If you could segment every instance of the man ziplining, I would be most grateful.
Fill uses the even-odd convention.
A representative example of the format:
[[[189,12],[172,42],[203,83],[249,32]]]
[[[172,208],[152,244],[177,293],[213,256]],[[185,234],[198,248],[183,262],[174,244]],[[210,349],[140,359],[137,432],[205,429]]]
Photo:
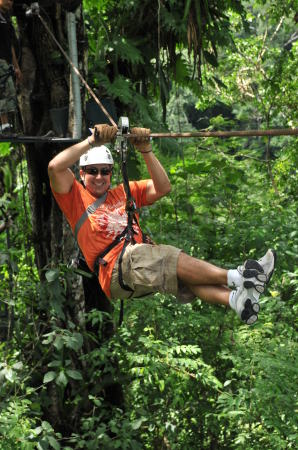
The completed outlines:
[[[259,298],[271,278],[275,265],[275,252],[269,249],[260,260],[248,260],[236,269],[227,270],[188,255],[182,250],[170,245],[148,243],[139,224],[138,208],[152,204],[170,192],[171,185],[165,170],[153,152],[149,137],[150,130],[143,128],[132,128],[130,141],[144,158],[150,178],[144,180],[129,182],[128,193],[126,183],[110,188],[114,161],[110,151],[104,144],[113,141],[117,132],[117,127],[105,125],[96,125],[91,136],[59,153],[50,161],[48,169],[53,195],[69,223],[90,270],[96,273],[100,284],[107,297],[113,300],[120,298],[124,299],[144,296],[157,292],[172,294],[183,303],[189,302],[197,298],[209,303],[230,306],[245,324],[251,325],[257,321],[259,309]],[[79,161],[80,167],[80,182],[76,180],[70,167]],[[136,207],[132,206],[132,198]]]

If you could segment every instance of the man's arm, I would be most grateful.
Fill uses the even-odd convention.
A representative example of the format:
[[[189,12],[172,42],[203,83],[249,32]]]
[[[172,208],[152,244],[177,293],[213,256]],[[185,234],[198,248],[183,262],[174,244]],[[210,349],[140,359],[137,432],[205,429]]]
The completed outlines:
[[[76,163],[79,159],[81,155],[85,153],[90,147],[87,138],[85,140],[70,147],[66,149],[54,157],[50,162],[48,166],[48,172],[51,184],[54,191],[58,193],[63,194],[70,192],[74,179],[74,175],[69,167]],[[89,139],[91,140],[91,136]]]
[[[131,141],[137,149],[142,155],[147,166],[148,171],[151,178],[147,185],[146,198],[149,203],[153,203],[162,197],[168,194],[171,190],[171,185],[169,179],[165,170],[160,162],[153,153],[149,138],[150,130],[142,128],[132,128],[131,131],[132,134],[137,134],[140,136],[137,138],[132,138]]]
[[[95,128],[98,133],[97,138],[93,130],[92,136],[66,149],[54,157],[50,162],[48,166],[48,174],[54,191],[62,194],[70,192],[74,179],[74,175],[70,168],[73,165],[78,161],[81,156],[90,149],[90,144],[101,145],[113,139],[117,131],[117,128],[106,125],[96,125]]]

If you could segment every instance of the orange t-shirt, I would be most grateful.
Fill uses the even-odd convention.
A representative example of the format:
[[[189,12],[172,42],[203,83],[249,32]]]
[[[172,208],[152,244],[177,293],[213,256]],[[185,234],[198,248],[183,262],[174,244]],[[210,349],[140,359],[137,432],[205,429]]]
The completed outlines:
[[[81,250],[91,271],[93,271],[93,267],[96,257],[112,243],[119,234],[123,231],[127,224],[127,214],[125,210],[126,201],[126,197],[123,184],[109,190],[106,199],[94,213],[88,216],[78,232],[78,243]],[[53,191],[53,194],[60,208],[66,217],[70,225],[73,232],[78,221],[89,205],[95,202],[97,198],[93,196],[75,179],[72,188],[70,192],[66,194],[60,194]],[[110,297],[110,284],[113,267],[125,241],[120,241],[104,258],[108,263],[106,266],[100,265],[99,281],[103,290],[108,297]],[[132,196],[133,196],[137,207],[148,205],[146,198],[146,189],[148,180],[129,182]],[[134,229],[136,233],[134,237],[137,243],[142,243],[142,236],[141,229],[134,223]]]

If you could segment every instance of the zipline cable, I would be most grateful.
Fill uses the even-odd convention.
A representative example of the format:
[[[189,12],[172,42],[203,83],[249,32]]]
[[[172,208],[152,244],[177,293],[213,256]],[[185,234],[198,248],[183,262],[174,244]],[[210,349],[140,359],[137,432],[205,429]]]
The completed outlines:
[[[186,132],[176,133],[172,132],[162,133],[151,133],[149,136],[153,138],[190,138],[194,137],[198,138],[209,137],[220,137],[224,138],[235,137],[261,136],[271,136],[294,135],[298,135],[298,128],[288,128],[284,129],[279,129],[257,130],[250,130],[228,131],[212,131],[190,132]],[[126,137],[136,137],[132,134],[130,135],[126,135]]]
[[[39,144],[47,143],[62,144],[72,145],[77,143],[81,141],[81,139],[67,138],[56,137],[38,136],[31,136],[12,134],[11,135],[7,134],[1,134],[0,132],[0,142],[7,142],[19,144],[28,144],[32,143]]]

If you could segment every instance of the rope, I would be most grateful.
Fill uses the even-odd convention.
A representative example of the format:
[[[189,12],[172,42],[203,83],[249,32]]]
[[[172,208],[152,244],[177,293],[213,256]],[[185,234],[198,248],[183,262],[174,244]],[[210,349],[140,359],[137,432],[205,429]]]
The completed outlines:
[[[48,33],[52,38],[74,71],[80,79],[88,91],[95,101],[100,107],[113,126],[117,126],[117,125],[111,116],[103,105],[95,94],[94,92],[83,77],[77,68],[73,63],[58,41],[57,40],[45,21],[39,13],[37,15]]]

